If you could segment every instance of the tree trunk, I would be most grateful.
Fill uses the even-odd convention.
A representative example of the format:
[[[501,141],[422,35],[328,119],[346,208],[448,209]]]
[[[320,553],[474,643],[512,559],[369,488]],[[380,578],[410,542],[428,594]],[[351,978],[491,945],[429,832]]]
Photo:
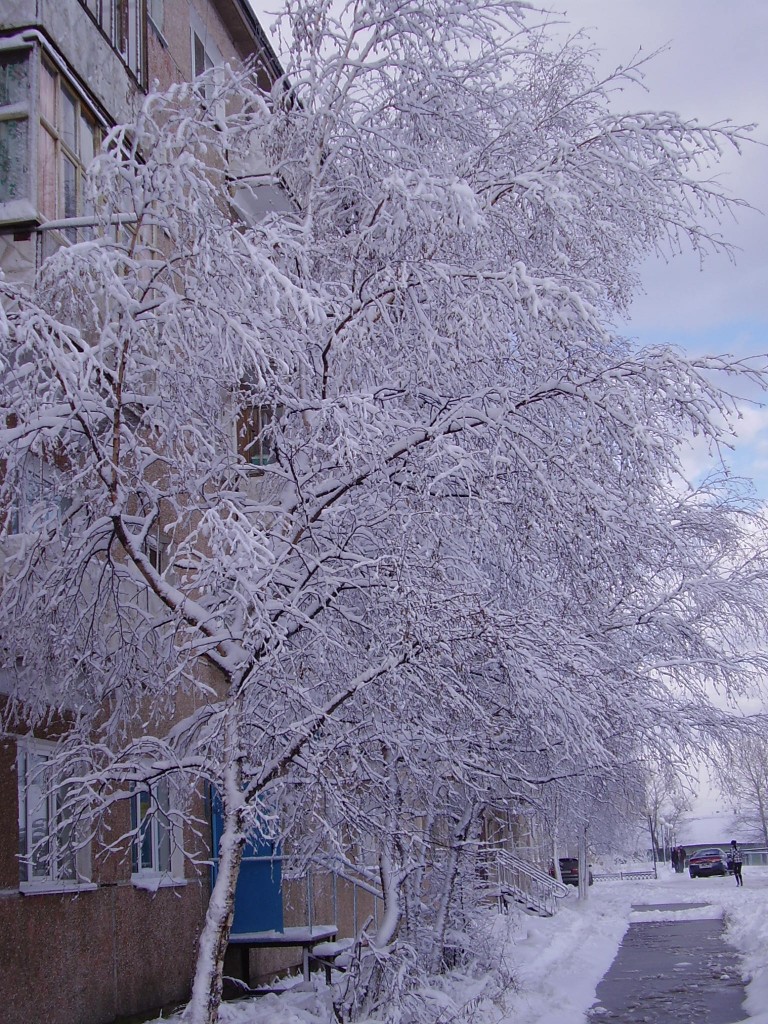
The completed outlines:
[[[579,836],[578,857],[578,896],[579,900],[587,900],[589,893],[589,872],[587,842],[587,830],[585,826],[580,832]]]
[[[653,820],[649,813],[648,818],[649,829],[651,840],[652,853],[654,870],[654,876],[656,876],[656,867],[658,856],[658,847],[656,833]]]
[[[551,841],[552,847],[552,860],[555,880],[562,885],[562,876],[560,864],[560,856],[559,829],[555,823],[552,832],[552,837]]]
[[[401,919],[401,909],[399,891],[403,878],[402,872],[395,870],[392,852],[392,840],[386,836],[379,853],[379,870],[384,903],[384,915],[371,942],[372,949],[362,952],[359,972],[350,973],[347,985],[346,1010],[345,1019],[367,1018],[380,997],[384,976],[384,961],[388,958],[385,949],[396,935]]]
[[[768,846],[768,821],[767,819],[765,805],[760,787],[757,787],[757,802],[763,836],[763,840],[766,846]]]
[[[422,934],[424,930],[424,882],[427,869],[428,850],[432,841],[436,815],[435,808],[439,802],[436,794],[430,807],[420,836],[414,845],[414,850],[418,851],[418,863],[415,869],[409,873],[402,890],[404,907],[402,920],[406,940],[416,948],[422,948]]]
[[[204,925],[200,936],[196,969],[191,998],[183,1016],[184,1024],[217,1024],[222,996],[224,960],[234,913],[234,896],[245,843],[245,836],[241,829],[239,805],[232,795],[239,793],[238,781],[240,774],[237,766],[228,766],[225,772],[225,791],[222,795],[223,813],[223,826],[218,853],[218,873],[208,906]]]
[[[386,830],[379,856],[379,869],[384,905],[384,914],[372,944],[381,949],[391,942],[398,930],[402,912],[400,900],[400,887],[405,876],[403,872],[395,869],[394,846],[398,829],[401,798],[397,773],[397,763],[387,745],[382,745],[382,754],[384,762],[387,767],[389,796],[386,819]]]
[[[384,900],[384,914],[373,942],[377,948],[381,948],[389,944],[396,934],[400,920],[401,911],[399,897],[400,873],[395,871],[391,851],[390,843],[388,840],[382,850],[379,857],[379,866],[382,889]]]
[[[446,867],[446,875],[435,925],[432,951],[429,967],[432,974],[438,973],[443,955],[449,908],[451,904],[458,872],[460,856],[464,849],[473,824],[475,813],[475,806],[470,803],[458,827],[455,832]]]

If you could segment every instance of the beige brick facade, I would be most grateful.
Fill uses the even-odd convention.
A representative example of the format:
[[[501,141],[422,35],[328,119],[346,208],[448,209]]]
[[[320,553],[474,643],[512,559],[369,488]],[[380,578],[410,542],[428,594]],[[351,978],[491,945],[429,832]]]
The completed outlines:
[[[11,171],[0,187],[0,268],[14,283],[30,282],[44,255],[68,241],[64,230],[44,226],[81,215],[81,179],[91,147],[110,126],[133,118],[148,87],[155,82],[162,88],[194,76],[196,60],[217,62],[259,55],[265,88],[280,69],[245,0],[126,0],[127,34],[120,43],[105,12],[116,7],[96,0],[13,0],[0,5],[0,61],[15,62],[19,93],[0,115],[24,150],[9,154]],[[135,884],[129,848],[107,854],[95,839],[90,850],[88,882],[65,892],[22,884],[20,873],[19,754],[31,742],[19,728],[19,737],[5,738],[0,748],[0,1017],[5,1024],[99,1024],[182,1000],[188,995],[198,937],[210,889],[209,869],[185,861],[155,893]],[[303,881],[285,886],[285,925],[305,925],[310,917],[328,924],[342,912],[347,935],[373,913],[373,897],[342,880],[332,887],[328,876],[316,877],[311,910]],[[80,153],[68,148],[45,104],[56,89],[75,106],[81,127],[78,137],[89,142]],[[261,951],[251,953],[251,978],[264,978],[301,960],[299,950]],[[114,836],[131,829],[127,805],[122,805],[109,822]],[[66,161],[70,178],[66,190],[60,177]],[[202,793],[197,814],[204,819],[207,812]],[[192,832],[183,838],[186,850],[195,846]],[[42,751],[47,736],[36,737]]]

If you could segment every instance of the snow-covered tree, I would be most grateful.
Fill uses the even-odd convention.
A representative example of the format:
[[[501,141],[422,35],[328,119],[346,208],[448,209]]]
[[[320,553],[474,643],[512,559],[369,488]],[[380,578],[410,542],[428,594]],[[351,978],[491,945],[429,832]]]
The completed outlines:
[[[518,807],[548,780],[624,764],[629,747],[678,750],[723,720],[707,689],[747,689],[763,659],[753,637],[766,627],[765,559],[748,514],[725,487],[691,490],[681,478],[677,443],[693,431],[717,446],[736,403],[717,383],[753,372],[728,358],[689,360],[668,348],[637,350],[609,327],[627,309],[640,259],[666,247],[717,248],[706,222],[730,204],[699,169],[745,136],[738,127],[705,127],[668,113],[612,114],[607,94],[637,67],[601,83],[577,43],[553,48],[524,5],[508,0],[353,0],[288,0],[289,75],[265,98],[248,70],[216,70],[205,89],[184,85],[148,99],[138,124],[114,131],[91,174],[102,229],[48,259],[30,291],[3,282],[2,360],[3,666],[14,681],[8,713],[33,725],[58,710],[66,723],[58,758],[69,767],[72,813],[95,815],[142,784],[170,775],[189,794],[208,781],[221,796],[224,827],[188,1020],[215,1022],[239,860],[250,829],[292,831],[297,841],[351,858],[361,837],[376,848],[387,913],[370,946],[383,964],[413,903],[432,915],[429,929],[412,916],[402,928],[423,971],[437,967],[462,880],[460,866],[475,847],[481,813]],[[278,181],[291,199],[253,220],[265,184]],[[418,881],[429,868],[441,885]]]
[[[736,827],[753,841],[768,845],[768,741],[764,729],[740,736],[720,751],[720,757],[715,760],[715,776],[719,790],[734,810]]]
[[[675,765],[673,759],[666,761],[659,758],[651,758],[640,775],[641,791],[641,801],[637,809],[642,815],[649,834],[650,843],[656,857],[664,861],[668,856],[666,831],[670,840],[676,833],[682,819],[691,806],[691,782],[686,776],[684,766],[680,764]]]

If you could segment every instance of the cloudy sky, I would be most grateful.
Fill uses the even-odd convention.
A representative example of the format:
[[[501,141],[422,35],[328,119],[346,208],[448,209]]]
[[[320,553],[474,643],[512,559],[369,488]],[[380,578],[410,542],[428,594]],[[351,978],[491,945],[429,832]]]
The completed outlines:
[[[645,0],[556,0],[548,8],[561,13],[562,32],[586,29],[598,54],[599,68],[607,73],[641,49],[644,54],[666,47],[647,67],[645,86],[627,90],[615,99],[615,106],[630,109],[667,109],[709,123],[724,120],[758,125],[754,135],[759,144],[747,146],[742,155],[727,153],[718,170],[722,182],[733,194],[750,202],[756,210],[741,210],[738,223],[726,222],[721,231],[739,248],[734,265],[724,256],[712,256],[702,269],[695,258],[683,255],[668,263],[659,260],[644,267],[644,291],[635,302],[631,320],[622,330],[642,343],[670,342],[696,353],[733,353],[739,355],[768,352],[768,217],[758,211],[768,207],[768,2],[759,0]],[[758,494],[768,501],[768,410],[745,404],[730,462],[734,471],[753,480]],[[267,30],[275,18],[267,13],[280,7],[280,0],[251,0],[255,10]],[[691,473],[705,470],[711,459],[705,451],[692,451],[687,460]]]
[[[670,109],[703,122],[730,120],[743,124],[756,123],[755,144],[725,156],[717,173],[731,193],[747,200],[757,209],[739,211],[739,223],[726,222],[721,231],[739,248],[733,265],[723,256],[711,257],[702,269],[695,258],[682,256],[669,263],[657,261],[644,267],[645,293],[637,297],[626,331],[642,342],[671,342],[694,352],[768,353],[768,218],[760,210],[768,211],[768,7],[762,0],[732,0],[728,5],[709,0],[560,0],[556,7],[563,9],[571,26],[587,27],[605,72],[631,57],[638,48],[648,53],[666,47],[646,68],[646,91],[632,89],[615,102],[630,108]],[[754,480],[757,492],[768,501],[768,410],[745,405],[731,462],[735,471]],[[706,453],[696,452],[692,459],[706,462]]]

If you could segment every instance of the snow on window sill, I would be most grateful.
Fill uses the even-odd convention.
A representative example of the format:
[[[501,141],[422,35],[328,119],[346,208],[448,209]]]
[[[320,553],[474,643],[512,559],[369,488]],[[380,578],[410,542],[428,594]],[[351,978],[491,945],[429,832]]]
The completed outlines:
[[[24,895],[75,893],[90,891],[95,891],[98,887],[96,883],[90,882],[85,882],[46,880],[40,880],[31,882],[20,882],[19,891]]]
[[[187,885],[187,879],[183,878],[176,878],[166,874],[139,873],[141,874],[132,874],[131,878],[131,882],[134,888],[140,889],[151,892],[155,892],[161,888],[169,888]]]

